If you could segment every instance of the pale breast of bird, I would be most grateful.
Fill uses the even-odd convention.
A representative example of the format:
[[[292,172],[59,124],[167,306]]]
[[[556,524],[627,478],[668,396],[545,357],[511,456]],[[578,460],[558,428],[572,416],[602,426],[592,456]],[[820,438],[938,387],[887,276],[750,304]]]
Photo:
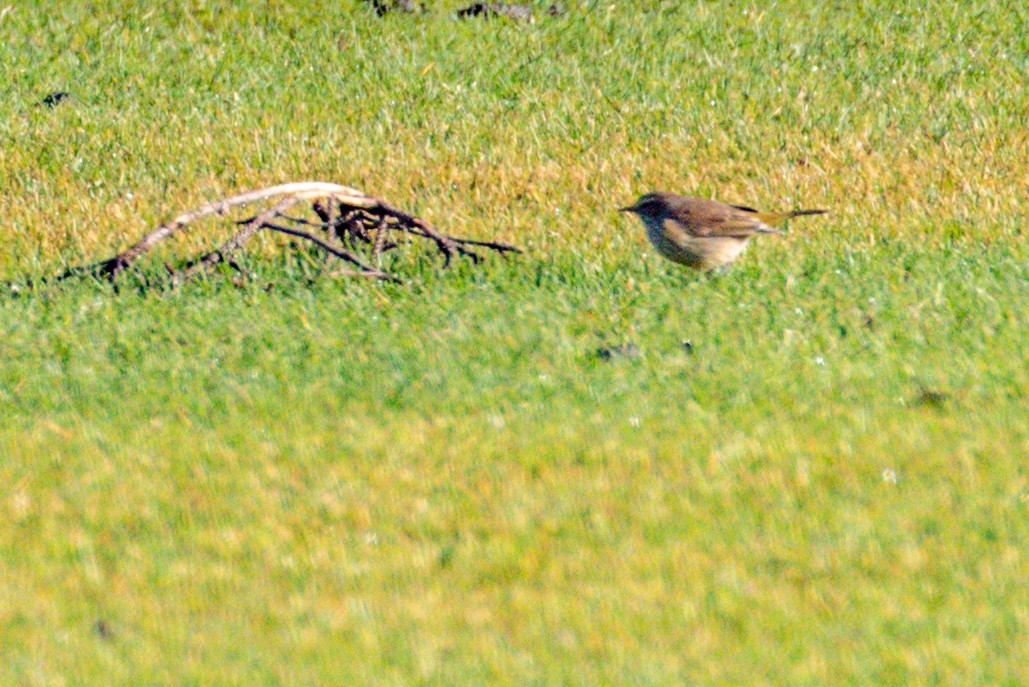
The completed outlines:
[[[730,263],[744,251],[748,242],[747,238],[727,237],[700,237],[691,235],[677,221],[670,219],[659,220],[648,216],[642,216],[648,238],[660,254],[672,261],[692,267],[706,269],[717,267]]]

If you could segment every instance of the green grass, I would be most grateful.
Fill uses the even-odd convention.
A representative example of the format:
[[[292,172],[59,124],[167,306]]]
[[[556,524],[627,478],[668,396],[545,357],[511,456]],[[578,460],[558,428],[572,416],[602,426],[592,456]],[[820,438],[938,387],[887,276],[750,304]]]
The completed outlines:
[[[0,6],[0,61],[6,69],[0,120],[0,279],[21,283],[111,254],[174,214],[222,195],[290,180],[317,179],[353,185],[417,212],[450,233],[517,242],[526,255],[443,271],[412,245],[387,258],[403,286],[319,277],[319,261],[264,236],[246,258],[256,277],[238,286],[224,273],[173,291],[160,285],[161,264],[209,247],[228,227],[202,223],[127,278],[119,292],[87,280],[0,296],[0,684],[19,685],[258,684],[1029,685],[1029,474],[1028,253],[1024,244],[1029,182],[1029,18],[1019,3],[830,5],[796,0],[765,9],[734,3],[570,3],[569,14],[528,25],[454,20],[452,1],[422,15],[379,18],[357,3],[180,4],[155,11],[133,3]],[[733,269],[712,279],[687,273],[653,254],[637,223],[613,210],[654,188],[689,192],[767,208],[830,207],[830,216],[795,221],[786,237],[756,241]],[[630,341],[640,354],[602,361],[595,351]],[[34,104],[52,90],[71,90],[74,99],[51,110]]]

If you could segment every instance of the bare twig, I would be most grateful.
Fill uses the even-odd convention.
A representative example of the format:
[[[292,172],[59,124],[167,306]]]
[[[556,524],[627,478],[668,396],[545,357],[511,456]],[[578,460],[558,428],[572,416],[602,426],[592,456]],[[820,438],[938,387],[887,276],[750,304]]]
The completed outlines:
[[[359,267],[362,275],[400,283],[399,279],[385,272],[364,264],[355,254],[347,250],[337,248],[317,237],[304,231],[296,230],[266,222],[262,227],[281,233],[305,239],[313,243],[329,253]]]
[[[290,196],[280,201],[263,212],[250,219],[245,223],[244,228],[215,250],[208,253],[193,261],[183,270],[175,275],[174,283],[178,284],[194,276],[199,272],[226,260],[258,231],[264,227],[266,222],[285,210],[301,201],[294,196]]]
[[[388,227],[385,217],[382,217],[378,223],[376,228],[376,232],[372,252],[373,258],[377,260],[380,258],[386,244],[385,238]]]
[[[460,252],[451,238],[440,233],[422,219],[402,211],[383,201],[376,199],[376,204],[368,209],[373,212],[390,215],[398,219],[406,230],[416,227],[422,231],[424,235],[436,242],[437,246],[444,256],[445,265],[449,266],[451,258],[456,252]],[[478,262],[478,257],[471,253],[468,257],[473,257],[473,261]]]
[[[501,254],[509,252],[519,254],[523,252],[521,249],[510,245],[496,242],[457,238],[455,237],[447,237],[456,244],[461,245],[471,245],[478,246],[495,250]]]

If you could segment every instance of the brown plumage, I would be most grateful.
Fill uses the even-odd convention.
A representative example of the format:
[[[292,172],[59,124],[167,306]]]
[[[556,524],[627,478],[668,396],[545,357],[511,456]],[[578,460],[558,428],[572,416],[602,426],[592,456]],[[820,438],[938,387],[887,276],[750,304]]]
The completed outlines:
[[[796,216],[824,214],[826,210],[799,210],[781,213],[764,213],[748,207],[724,204],[716,201],[662,192],[644,194],[634,205],[619,209],[638,215],[645,226],[648,238],[660,254],[673,261],[696,269],[709,270],[729,264],[743,251],[751,237],[760,234],[782,234],[775,226]]]

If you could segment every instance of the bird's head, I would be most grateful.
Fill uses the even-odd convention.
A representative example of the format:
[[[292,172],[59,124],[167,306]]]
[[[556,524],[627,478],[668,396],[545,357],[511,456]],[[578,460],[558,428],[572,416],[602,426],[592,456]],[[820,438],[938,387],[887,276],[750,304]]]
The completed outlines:
[[[633,205],[625,207],[619,208],[619,212],[629,212],[637,215],[643,218],[663,219],[667,214],[670,208],[670,204],[666,193],[658,192],[644,194]]]

